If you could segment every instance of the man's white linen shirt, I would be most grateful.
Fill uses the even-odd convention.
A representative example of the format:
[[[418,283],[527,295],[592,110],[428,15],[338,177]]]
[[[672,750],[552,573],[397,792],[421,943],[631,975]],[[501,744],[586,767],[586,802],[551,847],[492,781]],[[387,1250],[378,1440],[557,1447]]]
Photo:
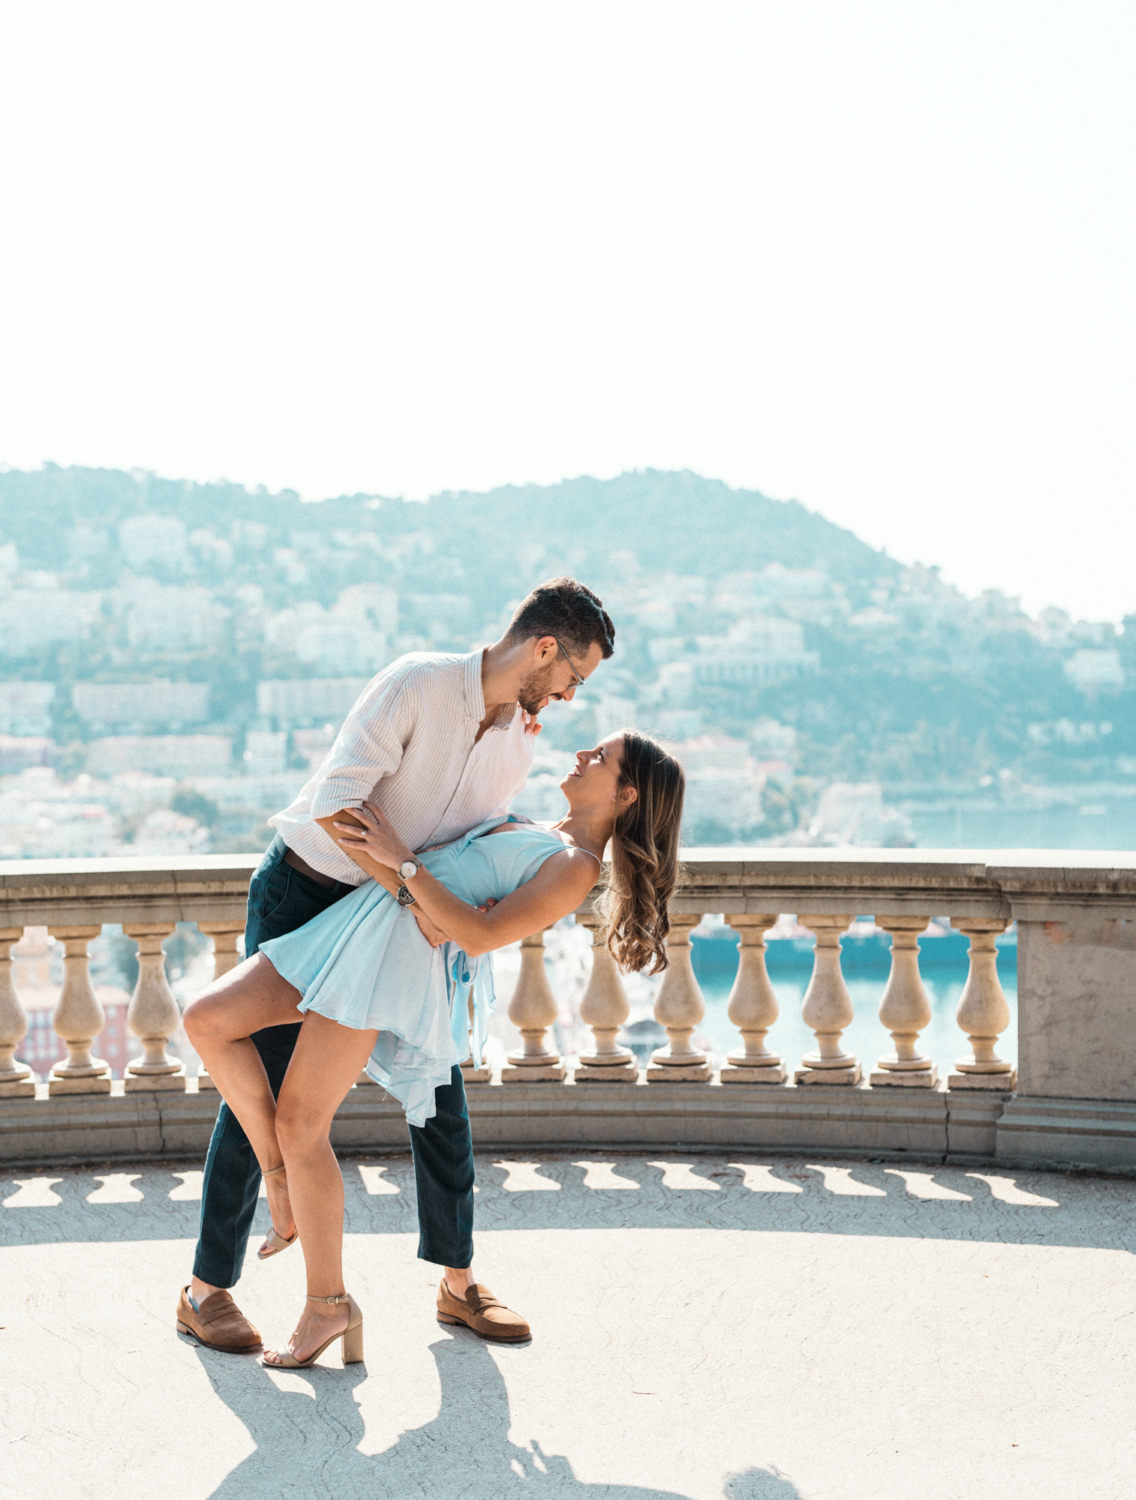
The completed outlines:
[[[466,654],[412,653],[401,657],[373,678],[350,710],[326,758],[289,807],[269,820],[290,847],[320,873],[355,886],[369,878],[314,820],[369,801],[378,806],[410,848],[417,850],[454,840],[491,816],[504,815],[527,779],[533,758],[534,736],[525,730],[525,717],[518,705],[506,727],[489,729],[477,740],[478,729],[486,713],[481,681],[482,652]]]

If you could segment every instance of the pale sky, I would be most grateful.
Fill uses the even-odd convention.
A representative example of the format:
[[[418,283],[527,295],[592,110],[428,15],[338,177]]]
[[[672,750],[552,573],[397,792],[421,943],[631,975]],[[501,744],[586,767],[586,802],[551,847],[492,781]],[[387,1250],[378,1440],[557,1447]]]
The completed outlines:
[[[689,469],[804,503],[904,559],[936,564],[967,591],[989,586],[1100,619],[1136,610],[1136,6],[1127,3],[856,3],[623,0],[300,1],[0,0],[0,463],[101,465],[294,488],[310,499],[354,490],[411,496],[645,467]]]

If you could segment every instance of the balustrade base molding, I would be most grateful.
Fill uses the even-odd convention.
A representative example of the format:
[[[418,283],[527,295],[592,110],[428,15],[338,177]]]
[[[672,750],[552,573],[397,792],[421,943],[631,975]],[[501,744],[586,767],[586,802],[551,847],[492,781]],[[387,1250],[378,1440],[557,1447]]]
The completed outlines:
[[[787,1071],[783,1065],[750,1066],[727,1064],[720,1069],[720,1079],[723,1084],[735,1084],[784,1085],[787,1080]]]
[[[199,1093],[218,1093],[217,1086],[207,1071],[201,1068],[196,1078],[197,1089]],[[366,1072],[361,1071],[352,1087],[378,1087],[375,1081]],[[125,1081],[125,1090],[131,1092],[139,1091],[130,1087],[129,1081]],[[469,1076],[463,1068],[463,1075],[467,1083],[471,1081]],[[485,1081],[490,1076],[485,1072]],[[479,1077],[472,1081],[481,1081]]]
[[[840,1156],[884,1156],[894,1160],[995,1160],[1007,1164],[1079,1166],[1136,1171],[1136,1102],[1093,1101],[930,1090],[775,1088],[723,1088],[692,1084],[666,1088],[603,1089],[493,1084],[470,1092],[469,1108],[476,1150],[491,1151],[506,1147],[644,1149],[676,1147],[786,1152],[821,1151]],[[149,1157],[182,1160],[205,1156],[217,1111],[217,1093],[198,1094],[191,1079],[188,1092],[125,1093],[117,1080],[110,1095],[47,1096],[42,1086],[36,1099],[0,1098],[0,1136],[6,1167]],[[405,1118],[401,1107],[377,1087],[349,1091],[334,1120],[331,1140],[339,1151],[407,1151]]]
[[[869,1076],[869,1081],[872,1087],[912,1087],[933,1088],[938,1086],[939,1077],[937,1068],[933,1067],[917,1070],[874,1070]]]
[[[948,1154],[953,1157],[993,1157],[996,1151],[998,1126],[1009,1095],[990,1092],[947,1092],[948,1130]]]
[[[1007,1098],[996,1130],[996,1157],[1006,1160],[1110,1168],[1136,1168],[1136,1102],[1018,1097]]]
[[[128,1094],[135,1093],[168,1092],[185,1092],[187,1085],[187,1077],[183,1068],[180,1072],[172,1072],[156,1074],[142,1075],[127,1073],[123,1081],[124,1092]]]
[[[110,1093],[112,1088],[109,1065],[99,1060],[94,1060],[96,1068],[101,1065],[103,1071],[86,1074],[70,1075],[53,1071],[49,1078],[48,1088],[50,1097],[73,1095],[105,1095]]]
[[[610,1083],[637,1084],[639,1079],[639,1071],[636,1060],[632,1057],[622,1062],[606,1064],[587,1063],[581,1059],[574,1073],[574,1083]]]
[[[831,1151],[850,1154],[923,1153],[940,1159],[947,1149],[948,1096],[942,1091],[909,1093],[898,1091],[731,1088],[676,1082],[666,1087],[611,1088],[522,1082],[503,1086],[492,1084],[469,1091],[468,1102],[475,1149],[482,1151],[505,1147],[736,1148]],[[111,1096],[0,1101],[0,1133],[6,1165],[30,1162],[72,1162],[145,1157],[202,1158],[207,1150],[218,1107],[217,1093],[177,1092],[127,1094],[116,1079]],[[408,1149],[403,1109],[379,1088],[350,1089],[333,1122],[332,1143],[339,1151]]]
[[[35,1083],[29,1071],[27,1077],[4,1080],[0,1080],[0,1098],[34,1098],[36,1091]]]
[[[801,1086],[834,1086],[857,1087],[862,1084],[862,1068],[858,1062],[849,1067],[835,1067],[823,1068],[816,1066],[805,1066],[795,1071],[794,1082]]]
[[[501,1069],[501,1080],[503,1084],[550,1082],[562,1083],[567,1078],[567,1067],[559,1062],[541,1065],[533,1064],[522,1065],[510,1057],[510,1063]]]
[[[1001,1072],[965,1072],[953,1071],[948,1075],[947,1084],[951,1091],[968,1090],[1012,1093],[1017,1085],[1017,1069]]]
[[[688,1065],[676,1064],[657,1066],[649,1066],[646,1071],[647,1083],[685,1083],[708,1084],[711,1080],[711,1071],[708,1063],[702,1062]]]

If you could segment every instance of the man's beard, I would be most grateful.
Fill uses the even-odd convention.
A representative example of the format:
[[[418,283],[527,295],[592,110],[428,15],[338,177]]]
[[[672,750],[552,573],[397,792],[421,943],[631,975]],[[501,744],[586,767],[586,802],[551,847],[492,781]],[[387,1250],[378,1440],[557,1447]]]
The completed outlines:
[[[550,665],[542,669],[534,669],[523,681],[518,693],[518,702],[524,711],[534,715],[539,713],[544,700],[548,698],[554,670],[554,666]]]

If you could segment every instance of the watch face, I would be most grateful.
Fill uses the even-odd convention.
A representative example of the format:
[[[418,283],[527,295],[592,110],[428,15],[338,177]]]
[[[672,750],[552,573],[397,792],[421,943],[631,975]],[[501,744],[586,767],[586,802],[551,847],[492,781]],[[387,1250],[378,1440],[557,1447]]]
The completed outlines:
[[[418,865],[413,861],[404,861],[399,869],[399,874],[403,880],[411,878],[417,873]]]

